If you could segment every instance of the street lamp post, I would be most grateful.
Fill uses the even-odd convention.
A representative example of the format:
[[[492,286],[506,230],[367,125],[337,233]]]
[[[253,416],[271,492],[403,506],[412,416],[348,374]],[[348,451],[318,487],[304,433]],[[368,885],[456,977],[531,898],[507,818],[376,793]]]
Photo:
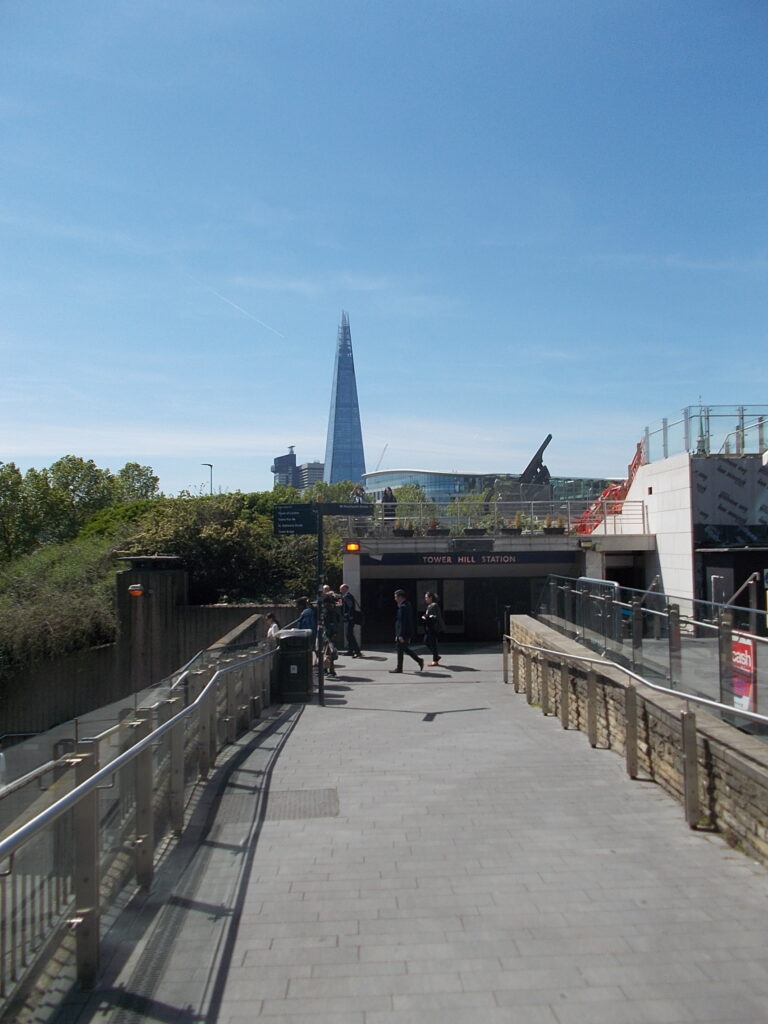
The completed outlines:
[[[213,464],[209,463],[202,463],[201,465],[208,467],[210,472],[210,494],[213,495]]]

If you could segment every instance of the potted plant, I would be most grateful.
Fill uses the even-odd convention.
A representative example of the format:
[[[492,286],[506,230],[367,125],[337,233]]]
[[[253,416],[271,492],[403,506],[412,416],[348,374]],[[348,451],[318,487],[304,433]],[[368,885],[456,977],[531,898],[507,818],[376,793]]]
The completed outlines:
[[[545,519],[543,532],[547,535],[557,535],[564,534],[565,530],[562,517],[558,517],[558,525],[553,525],[552,517],[549,514]]]
[[[488,531],[484,528],[478,527],[475,523],[469,526],[464,528],[463,532],[465,536],[484,536]]]
[[[519,535],[522,533],[523,523],[522,513],[518,510],[513,521],[507,521],[501,529],[501,533],[507,535]]]
[[[433,519],[427,524],[426,534],[430,536],[447,536],[450,532],[448,528],[441,527],[439,520]]]
[[[393,529],[393,535],[400,537],[412,537],[414,532],[413,525],[410,521],[407,526],[404,527],[400,519],[396,519],[394,528]]]

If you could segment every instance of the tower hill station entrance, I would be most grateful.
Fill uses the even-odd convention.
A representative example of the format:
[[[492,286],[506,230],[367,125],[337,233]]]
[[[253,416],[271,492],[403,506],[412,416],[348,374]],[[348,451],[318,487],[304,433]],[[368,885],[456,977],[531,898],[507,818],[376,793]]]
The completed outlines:
[[[503,634],[506,607],[514,614],[532,612],[549,574],[611,578],[624,586],[643,587],[646,576],[646,555],[655,550],[655,538],[644,531],[642,507],[626,509],[627,521],[636,520],[636,532],[620,533],[616,522],[603,523],[603,532],[579,534],[574,523],[514,534],[514,526],[473,530],[480,537],[449,530],[438,531],[413,527],[413,537],[396,536],[404,531],[385,525],[368,530],[351,528],[345,540],[342,577],[361,602],[365,618],[363,643],[391,642],[394,614],[393,590],[403,588],[418,614],[426,591],[435,592],[441,605],[446,628],[444,640],[495,641]]]

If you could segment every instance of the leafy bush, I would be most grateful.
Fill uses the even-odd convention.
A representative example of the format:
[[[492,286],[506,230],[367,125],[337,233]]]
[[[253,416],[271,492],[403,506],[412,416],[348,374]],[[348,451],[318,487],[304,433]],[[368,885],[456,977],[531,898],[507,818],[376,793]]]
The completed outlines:
[[[72,541],[51,540],[41,545],[41,527],[30,541],[36,549],[0,563],[0,677],[16,667],[115,640],[117,630],[114,575],[125,566],[116,562],[116,554],[169,554],[179,556],[188,574],[191,603],[212,603],[225,598],[230,601],[282,602],[316,590],[316,540],[315,536],[274,536],[272,513],[276,504],[297,501],[299,495],[287,487],[268,492],[170,498],[160,496],[97,507],[86,519]],[[331,520],[326,520],[324,557],[325,579],[336,588],[341,581],[341,539]],[[12,516],[12,490],[21,495],[22,481],[17,469],[6,466],[6,517],[10,529],[16,521]],[[349,485],[324,485],[317,495],[324,500],[345,500]],[[99,481],[90,464],[67,464],[68,469],[87,469],[86,477]],[[65,514],[60,521],[73,530],[74,520]]]
[[[114,603],[114,544],[111,538],[79,538],[69,543],[51,544],[9,564],[0,573],[0,673],[37,661],[56,657],[83,648],[113,641],[116,634]]]

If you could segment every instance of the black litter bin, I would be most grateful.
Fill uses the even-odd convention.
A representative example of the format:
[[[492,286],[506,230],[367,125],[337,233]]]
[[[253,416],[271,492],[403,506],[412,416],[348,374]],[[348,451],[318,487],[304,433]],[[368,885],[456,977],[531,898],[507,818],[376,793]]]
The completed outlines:
[[[283,629],[277,634],[278,650],[278,697],[284,702],[307,702],[312,696],[312,668],[313,634],[310,629]]]

